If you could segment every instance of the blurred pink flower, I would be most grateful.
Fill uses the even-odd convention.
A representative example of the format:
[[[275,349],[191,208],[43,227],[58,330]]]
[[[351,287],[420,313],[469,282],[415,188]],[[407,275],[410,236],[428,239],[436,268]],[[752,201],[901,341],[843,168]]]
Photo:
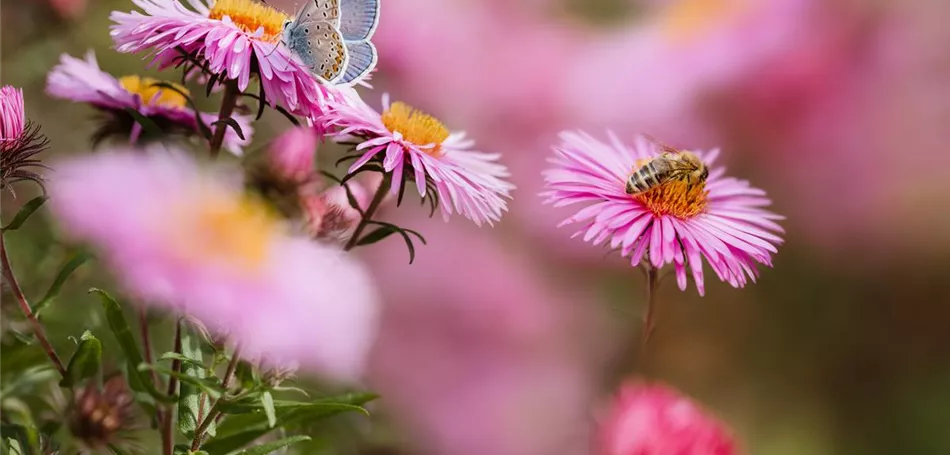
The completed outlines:
[[[313,238],[342,245],[350,239],[362,217],[359,211],[350,205],[346,189],[342,186],[335,186],[319,194],[305,194],[301,196],[301,203],[303,207],[307,230]],[[365,186],[351,179],[347,184],[352,195],[362,210],[367,210],[372,196]]]
[[[624,385],[617,396],[612,412],[602,425],[598,440],[598,455],[734,455],[739,452],[731,435],[725,426],[714,418],[709,416],[690,400],[666,386],[635,382]]]
[[[310,179],[315,173],[315,156],[318,144],[317,132],[311,127],[300,126],[289,129],[280,135],[277,139],[273,141],[268,149],[268,159],[271,170],[279,177],[289,181],[301,183]]]
[[[435,453],[445,455],[577,455],[585,450],[589,436],[589,404],[596,381],[588,343],[596,338],[587,335],[593,306],[569,292],[555,290],[520,253],[504,247],[469,224],[445,224],[434,220],[411,220],[397,211],[395,224],[412,226],[425,234],[428,242],[411,267],[405,267],[405,247],[399,242],[384,242],[373,248],[371,263],[386,301],[381,328],[368,373],[370,386],[386,398],[380,403],[401,427],[409,431],[417,453]]]
[[[13,183],[24,180],[28,180],[41,184],[43,179],[39,174],[26,169],[32,167],[45,167],[35,156],[46,149],[49,143],[48,139],[40,133],[40,127],[26,120],[23,94],[23,90],[10,86],[2,86],[0,90],[0,189],[8,188]]]
[[[152,49],[160,69],[183,63],[182,53],[195,57],[206,65],[206,70],[224,80],[236,80],[238,89],[243,92],[248,88],[252,75],[258,75],[265,100],[272,105],[280,105],[297,114],[308,116],[320,114],[322,104],[331,94],[331,90],[319,83],[307,68],[286,48],[279,44],[285,21],[290,19],[285,13],[253,0],[217,0],[212,4],[207,0],[188,0],[193,9],[189,9],[178,0],[132,0],[143,10],[130,13],[112,12],[111,19],[115,22],[111,34],[120,52],[135,53]]]
[[[47,76],[47,93],[58,98],[87,103],[118,116],[127,116],[126,109],[133,109],[170,131],[182,131],[188,134],[197,134],[199,130],[197,116],[209,128],[218,118],[218,113],[195,113],[188,105],[188,90],[178,84],[136,76],[125,76],[118,79],[100,69],[94,53],[89,51],[84,61],[65,54],[61,56],[60,64],[53,68]],[[233,129],[227,129],[223,145],[234,154],[241,155],[244,147],[250,143],[253,132],[249,116],[233,115],[246,138],[239,137]],[[142,125],[134,121],[129,135],[131,142],[136,143],[142,132]],[[167,84],[176,88],[179,92],[155,84]]]
[[[23,94],[22,90],[11,86],[3,86],[0,90],[0,141],[4,142],[17,140],[23,133],[26,123]]]
[[[757,278],[756,262],[771,266],[771,256],[783,240],[774,233],[784,232],[774,221],[783,218],[762,208],[771,204],[763,191],[749,186],[748,182],[725,176],[725,168],[713,166],[719,151],[695,152],[709,167],[710,172],[704,185],[690,185],[680,180],[673,180],[651,190],[634,196],[625,193],[625,183],[631,174],[648,160],[661,154],[655,144],[640,136],[631,148],[623,145],[615,135],[610,135],[610,145],[583,133],[566,132],[562,136],[562,143],[555,147],[554,168],[544,171],[549,190],[542,194],[557,207],[580,203],[589,204],[560,224],[585,223],[585,227],[576,233],[596,245],[610,240],[610,249],[619,249],[623,257],[631,255],[631,264],[638,267],[644,257],[655,269],[673,263],[680,289],[684,290],[687,284],[686,267],[688,263],[700,295],[704,294],[702,258],[707,260],[720,279],[735,287],[743,287],[750,277],[753,281]]]
[[[362,268],[338,250],[288,233],[262,202],[245,195],[240,182],[227,175],[203,170],[178,151],[141,150],[103,153],[62,162],[50,189],[53,212],[69,235],[94,244],[126,289],[142,302],[193,315],[214,331],[227,333],[249,357],[261,356],[276,364],[299,362],[303,367],[336,379],[354,379],[359,375],[375,334],[377,296],[370,278]]]
[[[334,129],[329,135],[344,138],[357,137],[360,142],[355,149],[362,154],[349,169],[349,173],[355,172],[374,159],[380,159],[384,171],[392,174],[391,194],[398,195],[406,180],[414,181],[419,195],[425,198],[428,190],[437,193],[444,220],[454,211],[479,224],[487,223],[491,225],[500,219],[507,206],[507,201],[514,186],[504,180],[509,174],[506,167],[496,162],[501,156],[470,150],[474,143],[461,132],[452,133],[438,120],[401,102],[390,104],[388,96],[384,96],[382,114],[355,97],[349,97],[344,101],[332,101],[320,122],[327,129]]]

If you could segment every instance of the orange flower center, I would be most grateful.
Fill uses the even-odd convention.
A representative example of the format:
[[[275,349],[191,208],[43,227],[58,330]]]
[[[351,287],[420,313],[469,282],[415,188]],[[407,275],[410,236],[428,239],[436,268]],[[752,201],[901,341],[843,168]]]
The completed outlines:
[[[708,192],[705,188],[705,182],[695,183],[691,186],[686,180],[675,179],[666,182],[647,191],[631,196],[636,200],[643,204],[657,216],[668,215],[683,219],[691,218],[705,211],[708,204]],[[637,163],[637,168],[646,163],[645,159]]]
[[[195,200],[184,201],[174,219],[176,224],[171,241],[186,260],[222,265],[246,272],[256,272],[264,265],[270,254],[273,241],[280,229],[280,224],[264,202],[247,196],[238,196],[214,189],[199,188]]]
[[[720,23],[745,10],[751,0],[679,0],[667,9],[662,15],[661,21],[669,37],[677,41],[692,41],[702,34]]]
[[[187,99],[185,95],[190,95],[189,90],[179,84],[143,77],[132,75],[119,78],[120,85],[127,91],[132,94],[138,95],[146,105],[155,106],[162,106],[172,108],[184,108],[187,104]],[[162,87],[155,84],[167,84],[175,88],[181,92]]]
[[[264,41],[276,43],[282,35],[284,24],[289,18],[286,14],[276,9],[253,0],[217,0],[209,13],[209,19],[222,20],[226,15],[242,31],[253,34],[262,29],[264,34],[259,38]]]
[[[441,156],[441,144],[450,136],[450,132],[439,120],[412,107],[402,102],[394,102],[382,115],[382,122],[391,133],[400,133],[405,140],[419,146],[434,146],[430,148],[421,149],[435,157]]]

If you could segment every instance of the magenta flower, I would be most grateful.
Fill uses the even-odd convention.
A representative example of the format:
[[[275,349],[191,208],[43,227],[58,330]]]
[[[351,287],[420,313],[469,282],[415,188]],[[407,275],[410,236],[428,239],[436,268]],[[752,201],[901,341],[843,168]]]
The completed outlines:
[[[274,140],[268,149],[268,163],[272,172],[279,178],[292,182],[303,183],[310,179],[315,173],[315,156],[318,143],[317,132],[311,127],[302,126],[289,129]]]
[[[547,202],[559,207],[579,203],[589,204],[560,225],[582,222],[585,227],[575,234],[595,244],[602,244],[609,240],[610,248],[619,249],[624,257],[631,255],[631,262],[635,267],[645,258],[655,269],[673,263],[680,289],[685,289],[687,283],[686,266],[690,268],[700,295],[704,294],[702,258],[706,259],[719,278],[735,287],[743,287],[749,279],[757,278],[756,262],[771,266],[771,256],[783,240],[775,234],[784,232],[774,221],[784,218],[762,208],[772,203],[762,190],[749,186],[748,182],[725,176],[725,168],[713,165],[720,151],[695,152],[710,170],[705,184],[689,186],[685,181],[673,180],[644,193],[632,196],[625,193],[625,183],[630,175],[649,159],[660,154],[655,145],[643,137],[639,137],[632,148],[623,144],[612,133],[610,145],[583,133],[565,132],[561,135],[562,143],[555,147],[554,168],[544,172],[549,191],[543,193]]]
[[[373,284],[364,269],[336,248],[326,247],[291,233],[262,202],[245,194],[239,178],[202,169],[176,150],[105,152],[62,163],[50,187],[52,210],[67,233],[96,247],[126,290],[140,301],[193,316],[215,331],[228,334],[249,358],[258,356],[276,364],[299,362],[302,366],[334,378],[351,379],[358,376],[375,334],[377,302]]]
[[[329,135],[341,138],[358,137],[356,149],[362,153],[349,169],[349,174],[358,171],[373,159],[379,160],[383,170],[392,174],[391,194],[400,194],[406,179],[414,181],[419,195],[424,198],[433,190],[437,196],[445,220],[455,211],[478,224],[498,222],[506,208],[510,191],[515,187],[504,179],[509,176],[507,168],[497,162],[500,155],[470,150],[474,143],[461,132],[451,133],[440,121],[401,102],[390,103],[387,95],[383,97],[383,113],[381,114],[355,96],[348,96],[328,103],[328,111],[319,122],[330,131]]]
[[[236,80],[238,89],[243,92],[248,88],[252,74],[258,75],[262,92],[270,105],[280,105],[297,114],[308,116],[320,113],[322,103],[331,93],[328,88],[319,83],[306,67],[284,47],[279,45],[284,23],[289,17],[283,12],[253,0],[218,0],[211,3],[207,0],[188,0],[189,8],[179,0],[132,0],[143,10],[129,13],[113,12],[111,18],[116,24],[112,26],[111,34],[120,52],[133,53],[151,50],[156,63],[162,68],[186,63],[185,56],[192,57],[204,65],[204,70],[220,80]]]
[[[163,132],[191,135],[199,133],[198,116],[208,129],[219,118],[217,113],[197,113],[188,106],[188,89],[174,83],[136,76],[125,76],[117,79],[99,68],[95,55],[91,50],[83,60],[63,54],[59,64],[51,70],[47,78],[47,93],[54,97],[79,102],[88,103],[107,113],[112,119],[96,133],[98,140],[109,134],[126,134],[134,144],[142,135],[142,126],[128,114],[127,109],[132,109],[151,119]],[[224,146],[235,155],[242,155],[244,146],[249,145],[253,131],[248,116],[233,116],[246,138],[240,138],[231,128],[226,131]],[[166,88],[157,84],[164,84],[175,88]]]
[[[45,167],[35,156],[47,148],[49,141],[40,132],[40,127],[26,120],[23,94],[22,90],[11,86],[3,86],[0,90],[0,189],[9,188],[9,184],[28,179],[42,185],[42,176],[26,168],[32,167]]]
[[[613,410],[600,428],[597,455],[736,455],[738,451],[732,437],[723,424],[708,415],[690,400],[670,388],[660,385],[640,383],[629,383],[622,387],[615,401]]]

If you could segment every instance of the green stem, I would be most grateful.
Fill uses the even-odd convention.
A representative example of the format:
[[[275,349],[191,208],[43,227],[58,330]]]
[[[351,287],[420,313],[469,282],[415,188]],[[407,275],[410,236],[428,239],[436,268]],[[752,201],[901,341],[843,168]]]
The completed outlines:
[[[0,233],[0,260],[2,263],[3,274],[22,311],[31,324],[34,334],[41,344],[45,352],[62,376],[66,377],[66,370],[47,337],[45,331],[33,312],[14,275],[7,255],[4,236]]]
[[[174,451],[174,434],[173,432],[174,410],[170,405],[165,412],[162,433],[162,446],[164,455],[173,455]],[[176,323],[174,350],[175,354],[181,354],[182,350],[182,325],[179,318]],[[178,382],[176,376],[170,376],[167,392],[168,396],[173,396],[177,391]],[[179,372],[181,368],[181,362],[178,360],[173,360],[172,365],[172,371]]]
[[[195,432],[191,447],[191,451],[198,451],[203,441],[205,433],[212,423],[217,422],[220,414],[218,410],[218,403],[225,397],[221,396],[215,403],[201,422]],[[222,386],[225,396],[235,373],[237,365],[240,359],[240,345],[236,346],[228,365],[224,376],[222,380]]]
[[[361,235],[370,222],[389,191],[393,174],[385,173],[372,201],[369,206],[363,214],[361,220],[349,241],[343,250],[347,251],[353,249],[358,243]]]
[[[659,284],[658,277],[658,270],[651,265],[645,265],[645,272],[646,276],[645,299],[647,307],[643,327],[641,330],[640,344],[639,348],[640,352],[640,362],[642,363],[646,357],[648,344],[651,336],[655,328],[656,292]]]

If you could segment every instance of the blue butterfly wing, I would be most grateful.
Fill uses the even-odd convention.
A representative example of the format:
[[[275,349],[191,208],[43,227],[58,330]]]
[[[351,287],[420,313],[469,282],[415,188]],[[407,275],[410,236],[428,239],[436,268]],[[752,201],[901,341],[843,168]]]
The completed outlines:
[[[370,39],[374,33],[379,23],[380,0],[340,0],[340,29],[346,41],[365,41]]]
[[[348,67],[349,56],[342,35],[330,21],[316,20],[304,20],[300,22],[295,22],[288,26],[286,40],[286,44],[317,77],[328,83],[334,83],[343,76]]]
[[[374,45],[368,41],[346,41],[345,44],[349,59],[344,75],[336,82],[339,84],[352,85],[365,77],[376,66],[378,59],[377,51]]]

